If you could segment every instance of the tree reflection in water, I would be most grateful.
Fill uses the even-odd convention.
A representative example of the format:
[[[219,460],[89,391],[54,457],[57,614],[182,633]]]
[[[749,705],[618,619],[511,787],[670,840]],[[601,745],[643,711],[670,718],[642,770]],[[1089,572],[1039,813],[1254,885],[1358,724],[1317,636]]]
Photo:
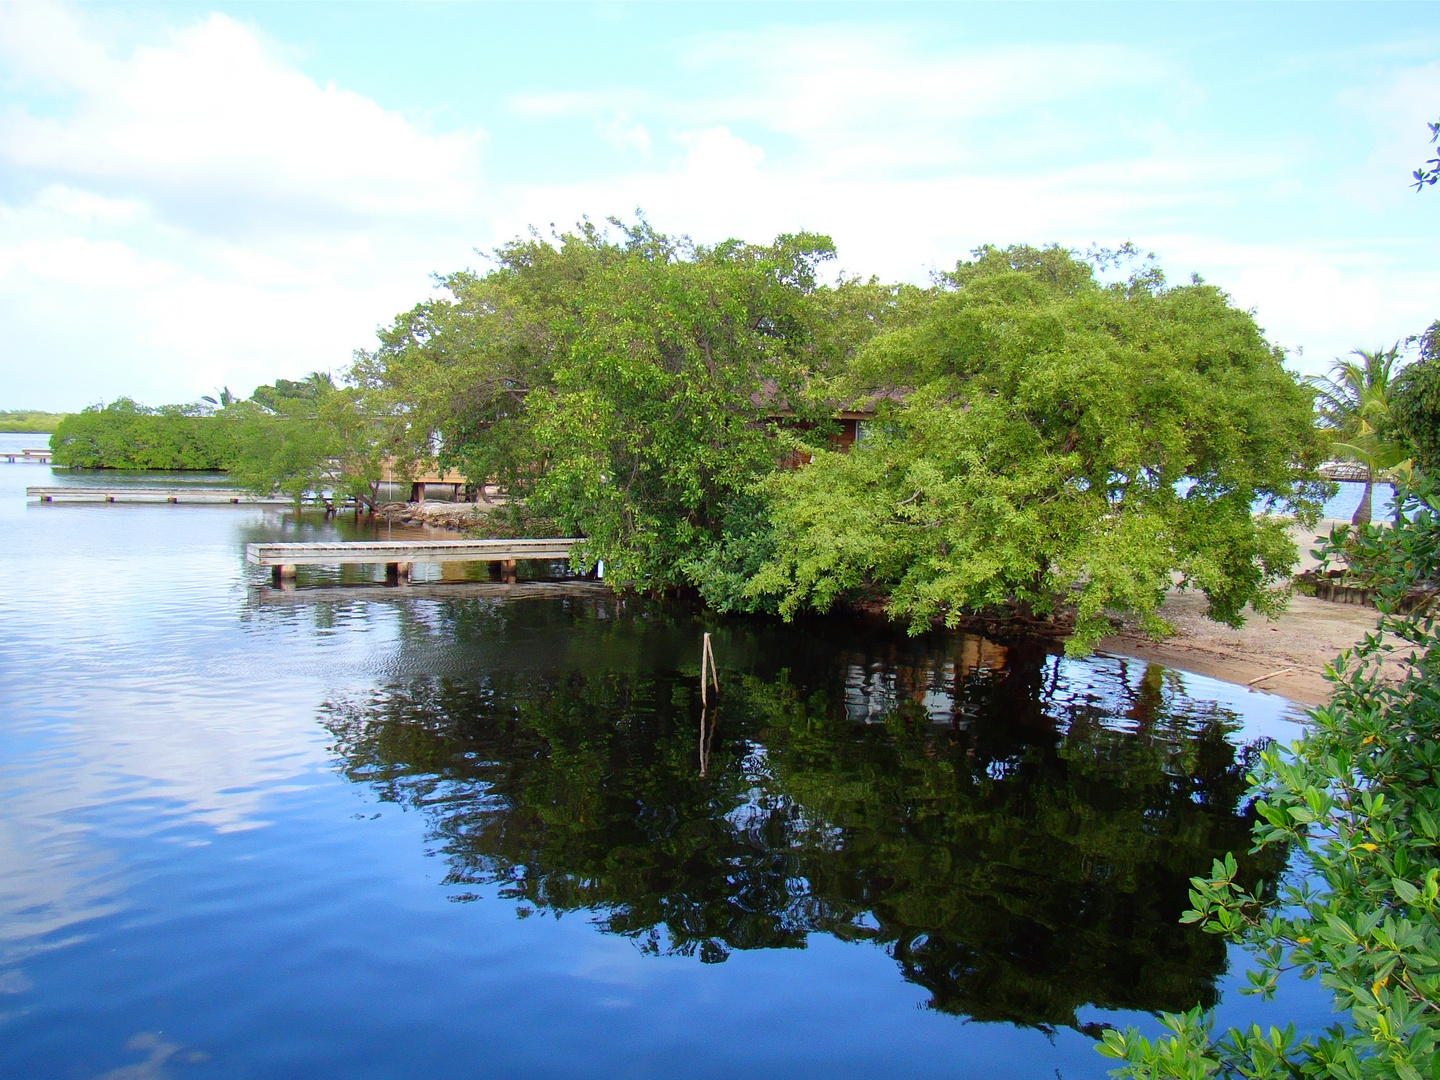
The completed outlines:
[[[955,634],[910,640],[883,630],[727,626],[716,631],[725,689],[702,740],[698,685],[699,625],[663,616],[641,629],[631,617],[573,628],[597,645],[666,634],[695,642],[693,669],[644,647],[595,649],[604,666],[495,667],[474,676],[428,676],[391,682],[365,700],[332,700],[321,709],[345,776],[372,785],[383,799],[421,810],[462,899],[487,886],[529,911],[590,911],[603,931],[630,936],[644,949],[720,962],[734,949],[802,948],[812,932],[882,945],[939,1010],[982,1020],[1044,1026],[1076,1025],[1078,1008],[1177,1010],[1213,1001],[1226,958],[1223,942],[1176,921],[1187,904],[1187,880],[1229,850],[1237,853],[1248,881],[1273,877],[1280,866],[1248,857],[1250,823],[1243,778],[1255,747],[1236,746],[1239,717],[1217,704],[1189,699],[1172,673],[1113,661],[1067,662],[1033,643],[1003,645]],[[484,627],[450,628],[460,634],[506,634],[508,617],[494,607]]]

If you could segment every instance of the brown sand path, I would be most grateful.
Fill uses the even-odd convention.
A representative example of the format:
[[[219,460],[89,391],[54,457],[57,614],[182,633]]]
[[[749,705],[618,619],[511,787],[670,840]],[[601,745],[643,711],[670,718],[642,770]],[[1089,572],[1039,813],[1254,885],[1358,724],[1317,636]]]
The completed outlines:
[[[1145,660],[1274,693],[1302,704],[1322,704],[1332,689],[1324,677],[1324,667],[1374,629],[1378,614],[1373,608],[1335,603],[1298,595],[1292,597],[1288,610],[1275,621],[1253,614],[1238,631],[1204,617],[1205,597],[1189,592],[1168,594],[1160,614],[1176,627],[1177,635],[1158,642],[1143,635],[1124,631],[1103,640],[1098,647],[1101,652]]]

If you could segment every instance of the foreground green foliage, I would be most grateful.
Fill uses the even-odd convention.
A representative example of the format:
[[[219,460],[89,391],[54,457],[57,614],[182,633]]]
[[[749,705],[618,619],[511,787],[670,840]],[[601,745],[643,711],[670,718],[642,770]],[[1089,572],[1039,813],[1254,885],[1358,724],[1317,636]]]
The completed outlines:
[[[1426,186],[1434,186],[1440,179],[1440,153],[1437,154],[1412,173],[1415,187],[1417,191],[1423,190]],[[1427,124],[1431,134],[1430,142],[1435,143],[1440,142],[1440,120]]]
[[[1260,963],[1250,975],[1250,991],[1269,995],[1287,969],[1320,978],[1347,1019],[1322,1036],[1297,1038],[1294,1031],[1231,1030],[1221,1042],[1212,1040],[1209,1020],[1198,1011],[1164,1017],[1169,1034],[1152,1042],[1133,1031],[1106,1033],[1102,1052],[1127,1062],[1117,1075],[1151,1080],[1197,1080],[1214,1075],[1251,1078],[1332,1077],[1338,1080],[1431,1080],[1440,1075],[1440,636],[1433,613],[1396,614],[1397,603],[1414,586],[1440,577],[1440,484],[1423,477],[1397,493],[1408,517],[1389,530],[1364,530],[1349,540],[1346,555],[1384,570],[1379,629],[1333,667],[1336,689],[1329,705],[1313,712],[1310,734],[1287,748],[1268,748],[1252,777],[1259,816],[1254,835],[1258,851],[1294,848],[1293,882],[1275,906],[1237,882],[1234,857],[1217,860],[1210,875],[1193,879],[1189,921],[1248,945]],[[1403,660],[1403,678],[1383,678],[1379,667],[1386,656]]]
[[[36,410],[0,410],[0,432],[15,433],[53,433],[61,421],[69,414],[44,412]]]
[[[1320,489],[1305,480],[1321,449],[1312,426],[1310,393],[1286,372],[1248,313],[1236,309],[1217,288],[1198,283],[1169,288],[1152,268],[1108,287],[1096,280],[1091,266],[1059,248],[986,249],[931,290],[908,298],[887,331],[870,342],[829,392],[848,401],[894,387],[904,393],[881,398],[870,436],[847,455],[819,450],[808,467],[768,481],[775,554],[746,587],[749,595],[774,595],[785,615],[869,593],[888,598],[889,611],[918,630],[939,619],[952,626],[972,612],[1049,619],[1074,611],[1073,651],[1083,652],[1110,629],[1114,613],[1133,613],[1149,630],[1162,631],[1155,612],[1174,575],[1208,596],[1210,616],[1237,626],[1246,607],[1274,613],[1285,600],[1279,585],[1296,558],[1283,520],[1254,516],[1255,502],[1308,518],[1318,512]]]
[[[125,397],[105,406],[93,406],[63,419],[50,439],[55,465],[78,468],[158,470],[223,470],[234,454],[234,445],[230,431],[204,406],[144,407]]]

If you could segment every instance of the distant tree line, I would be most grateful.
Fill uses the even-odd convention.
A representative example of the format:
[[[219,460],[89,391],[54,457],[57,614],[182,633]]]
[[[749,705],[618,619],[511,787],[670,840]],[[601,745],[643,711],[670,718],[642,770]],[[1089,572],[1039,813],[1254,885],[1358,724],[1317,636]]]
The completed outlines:
[[[236,482],[261,494],[288,494],[298,505],[310,496],[353,497],[373,508],[378,496],[381,448],[375,437],[376,425],[367,419],[357,390],[337,387],[329,374],[314,372],[301,381],[283,379],[257,388],[249,399],[241,399],[226,389],[195,404],[147,407],[125,398],[66,416],[50,439],[56,465],[75,468],[181,471],[189,470],[228,471]]]
[[[37,410],[0,410],[0,432],[15,433],[49,433],[54,431],[66,414],[45,412]]]
[[[63,419],[50,439],[56,465],[78,468],[100,468],[157,470],[211,470],[224,468],[233,455],[234,442],[228,429],[214,418],[202,405],[145,407],[125,397],[104,406],[93,406]]]

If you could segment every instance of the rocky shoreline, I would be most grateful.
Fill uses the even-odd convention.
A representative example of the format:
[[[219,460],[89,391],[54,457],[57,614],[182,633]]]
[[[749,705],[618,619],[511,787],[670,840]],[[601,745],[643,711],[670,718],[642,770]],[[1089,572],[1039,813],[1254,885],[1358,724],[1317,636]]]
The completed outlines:
[[[483,523],[488,517],[491,507],[481,503],[427,501],[423,502],[399,502],[383,504],[377,508],[377,515],[391,522],[409,525],[424,525],[432,527],[463,531]]]

